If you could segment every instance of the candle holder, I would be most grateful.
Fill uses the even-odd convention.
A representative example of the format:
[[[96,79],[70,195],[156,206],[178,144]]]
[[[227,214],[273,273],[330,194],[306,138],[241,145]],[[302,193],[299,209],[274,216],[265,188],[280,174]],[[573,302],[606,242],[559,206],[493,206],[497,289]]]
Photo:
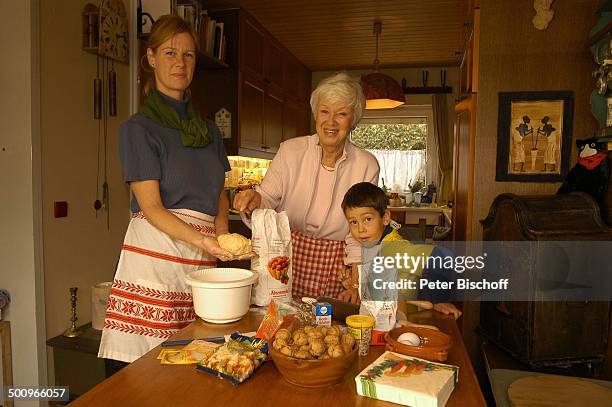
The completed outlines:
[[[67,337],[76,337],[78,336],[83,332],[78,329],[76,325],[76,321],[78,320],[76,311],[77,299],[77,293],[78,287],[72,287],[69,289],[71,297],[71,327],[62,334]]]

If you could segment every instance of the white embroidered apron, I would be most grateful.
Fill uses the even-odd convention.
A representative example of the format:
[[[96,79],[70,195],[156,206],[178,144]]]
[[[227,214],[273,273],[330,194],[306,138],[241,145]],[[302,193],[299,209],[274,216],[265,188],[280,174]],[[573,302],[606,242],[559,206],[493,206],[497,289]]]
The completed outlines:
[[[205,252],[189,244],[172,238],[149,223],[142,212],[133,214],[127,231],[109,298],[98,357],[128,362],[132,362],[196,319],[193,307],[191,288],[185,281],[185,274],[198,269],[216,267],[216,259]],[[196,211],[184,209],[172,209],[172,213],[205,235],[215,237],[214,217]]]

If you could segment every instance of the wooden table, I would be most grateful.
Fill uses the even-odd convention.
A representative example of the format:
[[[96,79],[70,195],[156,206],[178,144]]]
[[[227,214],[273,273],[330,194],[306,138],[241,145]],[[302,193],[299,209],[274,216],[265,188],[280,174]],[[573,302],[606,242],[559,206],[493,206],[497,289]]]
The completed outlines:
[[[70,406],[194,406],[198,405],[221,406],[329,406],[391,406],[395,404],[360,396],[356,394],[355,376],[385,351],[383,346],[372,347],[368,356],[359,358],[349,370],[340,384],[329,388],[317,389],[308,389],[292,386],[284,380],[272,362],[265,363],[250,379],[236,387],[229,382],[196,370],[193,365],[161,365],[156,358],[160,350],[159,346],[98,385],[74,401]],[[409,318],[415,322],[433,324],[452,337],[454,345],[450,351],[447,363],[459,366],[459,381],[446,406],[486,406],[484,399],[456,323],[452,318],[427,311]],[[262,314],[251,311],[239,322],[222,325],[216,325],[197,320],[173,336],[172,339],[184,339],[212,337],[237,331],[246,332],[256,330],[262,318]]]

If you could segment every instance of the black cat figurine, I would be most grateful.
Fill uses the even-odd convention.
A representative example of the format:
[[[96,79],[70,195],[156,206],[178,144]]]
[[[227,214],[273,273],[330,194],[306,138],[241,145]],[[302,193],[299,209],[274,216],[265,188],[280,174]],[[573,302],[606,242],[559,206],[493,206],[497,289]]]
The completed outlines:
[[[607,142],[598,142],[596,138],[582,140],[577,140],[576,144],[579,150],[579,156],[578,161],[574,167],[570,170],[566,177],[564,182],[557,193],[562,194],[578,191],[589,193],[594,198],[601,208],[604,208],[605,199],[608,187],[609,173],[609,168]]]

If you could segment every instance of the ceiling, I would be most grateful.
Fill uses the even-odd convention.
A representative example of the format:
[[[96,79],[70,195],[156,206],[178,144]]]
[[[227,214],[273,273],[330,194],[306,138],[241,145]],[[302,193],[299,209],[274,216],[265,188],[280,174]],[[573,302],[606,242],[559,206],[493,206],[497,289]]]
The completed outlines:
[[[461,39],[463,7],[465,0],[208,0],[208,6],[212,8],[218,6],[233,6],[245,8],[276,38],[312,71],[344,69],[366,69],[372,66],[375,55],[375,37],[372,24],[376,20],[382,22],[382,32],[379,42],[379,57],[381,68],[390,67],[449,66],[460,64],[457,52],[462,48]]]

